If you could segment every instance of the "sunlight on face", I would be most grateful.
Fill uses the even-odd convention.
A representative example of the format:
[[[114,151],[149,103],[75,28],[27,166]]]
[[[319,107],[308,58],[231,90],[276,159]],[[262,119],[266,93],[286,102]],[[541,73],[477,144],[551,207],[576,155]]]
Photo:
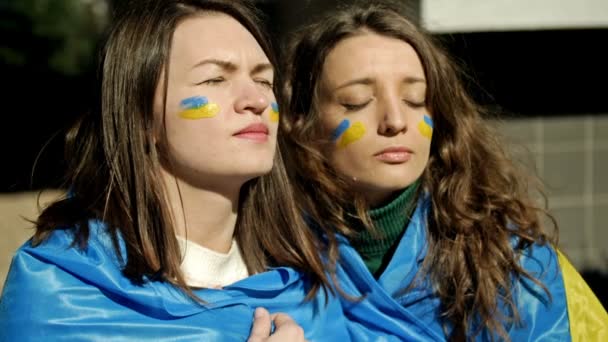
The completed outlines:
[[[432,117],[426,106],[426,79],[420,59],[414,49],[407,42],[371,33],[364,33],[340,41],[326,57],[320,82],[320,100],[319,104],[322,128],[331,144],[323,151],[333,167],[352,181],[353,189],[363,194],[371,204],[381,203],[394,193],[408,186],[420,177],[428,162],[433,128]]]
[[[273,70],[266,55],[250,32],[232,17],[217,12],[193,17],[179,23],[174,33],[170,58],[167,97],[163,119],[163,83],[158,85],[155,100],[155,118],[166,125],[167,136],[165,140],[173,166],[172,173],[179,178],[193,185],[204,187],[210,184],[235,184],[239,186],[248,180],[271,171],[275,152],[278,112],[272,90]]]

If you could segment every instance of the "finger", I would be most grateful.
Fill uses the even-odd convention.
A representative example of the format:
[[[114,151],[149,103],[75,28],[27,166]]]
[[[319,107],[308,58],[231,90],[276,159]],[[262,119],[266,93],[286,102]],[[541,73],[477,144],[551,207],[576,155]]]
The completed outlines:
[[[304,341],[304,332],[302,328],[288,315],[283,313],[278,313],[271,316],[271,317],[275,325],[275,335],[281,335],[286,337],[289,336],[290,341]]]
[[[281,326],[292,324],[296,324],[294,320],[288,315],[284,313],[276,313],[271,315],[270,314],[270,319],[275,322],[274,323],[277,328]]]
[[[257,307],[254,313],[254,319],[248,342],[259,342],[263,341],[269,337],[271,328],[271,320],[269,312],[265,309],[261,307]]]

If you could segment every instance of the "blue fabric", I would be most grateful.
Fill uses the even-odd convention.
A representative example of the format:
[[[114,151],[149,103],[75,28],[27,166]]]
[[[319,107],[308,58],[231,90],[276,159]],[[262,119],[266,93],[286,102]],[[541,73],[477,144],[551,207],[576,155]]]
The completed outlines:
[[[427,197],[420,200],[411,220],[388,266],[376,281],[356,251],[344,238],[341,242],[340,251],[342,267],[338,276],[353,285],[345,291],[351,294],[365,295],[364,305],[358,306],[344,303],[346,315],[353,321],[363,321],[371,327],[374,323],[385,326],[387,333],[398,335],[405,332],[404,340],[408,340],[407,336],[415,336],[420,340],[442,341],[446,339],[440,318],[440,299],[435,295],[428,279],[416,278],[427,251],[427,241],[426,218],[428,214],[430,201]],[[512,341],[570,341],[566,296],[560,268],[555,250],[546,245],[535,245],[525,251],[520,260],[522,266],[533,276],[540,280],[549,290],[551,297],[547,296],[543,289],[528,279],[514,280],[514,298],[523,326],[505,326]],[[378,311],[375,321],[370,321],[366,316],[370,310]],[[479,335],[477,340],[482,341],[491,339],[486,335]]]
[[[312,341],[376,340],[378,332],[345,319],[340,301],[337,297],[329,297],[327,307],[322,290],[311,302],[302,303],[308,287],[306,277],[290,268],[275,268],[250,277],[219,290],[209,289],[194,291],[208,304],[197,305],[166,283],[149,281],[142,286],[134,285],[120,273],[121,264],[116,256],[104,225],[97,222],[91,222],[91,238],[85,251],[70,247],[73,235],[71,230],[55,231],[47,242],[33,249],[29,242],[20,248],[13,259],[0,302],[0,341],[245,341],[250,334],[255,307],[262,306],[273,312],[286,312],[304,329],[306,338]]]
[[[340,289],[355,300],[331,296],[327,297],[321,292],[309,302],[303,302],[308,286],[306,277],[290,268],[278,267],[250,277],[219,290],[209,289],[195,291],[207,304],[197,305],[166,283],[150,281],[141,286],[134,285],[120,273],[121,264],[115,254],[103,224],[92,222],[88,249],[82,250],[70,247],[73,235],[71,230],[55,231],[48,241],[34,249],[29,242],[20,248],[13,260],[0,301],[0,341],[202,341],[246,341],[251,328],[254,308],[261,306],[272,312],[285,312],[301,325],[309,341],[434,341],[445,340],[439,316],[439,300],[424,280],[408,292],[401,291],[412,284],[426,252],[426,229],[424,224],[428,209],[428,201],[421,201],[418,206],[393,258],[379,279],[375,280],[355,250],[342,238],[340,248],[341,262],[336,271]],[[515,297],[525,326],[508,328],[513,341],[570,341],[564,288],[555,252],[548,246],[535,246],[521,258],[522,265],[546,285],[553,296],[551,302],[538,286],[525,280],[515,283]]]

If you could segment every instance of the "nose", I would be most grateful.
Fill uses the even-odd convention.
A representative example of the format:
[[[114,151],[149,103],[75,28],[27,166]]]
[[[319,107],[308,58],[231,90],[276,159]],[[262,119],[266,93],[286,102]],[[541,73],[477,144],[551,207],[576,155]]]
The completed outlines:
[[[381,111],[381,116],[378,129],[378,133],[382,135],[391,136],[407,131],[407,120],[405,110],[401,104],[401,100],[395,96],[391,96],[382,101],[386,104],[380,107]]]
[[[268,91],[264,91],[260,86],[251,80],[243,84],[238,91],[238,97],[235,103],[235,111],[238,113],[243,114],[250,112],[260,116],[268,107],[269,105]]]

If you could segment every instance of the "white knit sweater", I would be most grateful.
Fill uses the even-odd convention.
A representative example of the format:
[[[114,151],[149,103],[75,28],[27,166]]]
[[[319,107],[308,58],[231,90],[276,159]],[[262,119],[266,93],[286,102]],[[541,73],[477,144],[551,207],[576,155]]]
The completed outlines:
[[[220,288],[231,284],[249,276],[245,263],[235,240],[233,240],[229,252],[225,254],[214,251],[178,236],[178,240],[181,250],[183,258],[181,269],[184,275],[187,285],[196,288]]]

